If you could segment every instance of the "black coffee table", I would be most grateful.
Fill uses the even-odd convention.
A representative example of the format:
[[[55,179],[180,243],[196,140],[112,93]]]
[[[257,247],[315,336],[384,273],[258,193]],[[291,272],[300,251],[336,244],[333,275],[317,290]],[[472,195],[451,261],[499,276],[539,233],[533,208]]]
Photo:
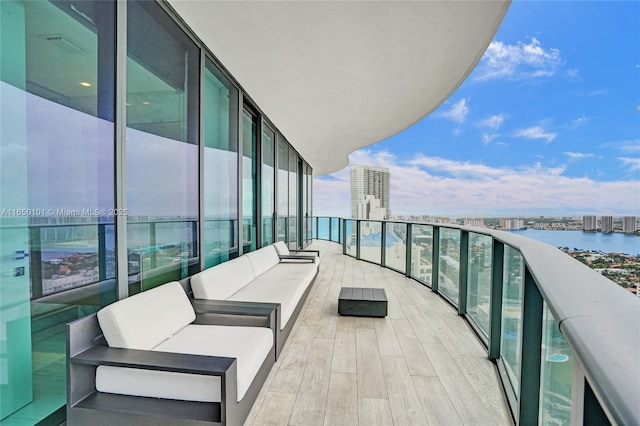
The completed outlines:
[[[338,314],[345,316],[380,317],[385,317],[387,314],[388,302],[385,290],[381,288],[364,288],[342,287],[339,295],[338,308]]]

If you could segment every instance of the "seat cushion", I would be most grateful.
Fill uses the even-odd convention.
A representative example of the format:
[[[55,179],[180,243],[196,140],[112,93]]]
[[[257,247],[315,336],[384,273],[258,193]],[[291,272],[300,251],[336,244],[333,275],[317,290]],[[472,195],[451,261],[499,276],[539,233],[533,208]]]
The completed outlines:
[[[147,350],[155,347],[195,320],[196,316],[192,306],[180,282],[174,281],[143,292],[113,303],[100,310],[97,317],[107,343],[112,347]]]
[[[255,276],[252,264],[246,256],[242,256],[237,258],[209,268],[191,277],[190,282],[195,299],[224,300],[253,280]]]
[[[278,264],[280,260],[278,254],[273,246],[274,245],[269,245],[249,253],[244,256],[248,258],[252,265],[255,276],[259,276],[274,266]]]
[[[229,300],[257,302],[281,303],[281,315],[280,328],[284,329],[288,323],[306,290],[312,282],[317,270],[317,265],[309,263],[292,264],[285,264],[281,263],[258,277],[249,285],[239,291],[229,298]]]
[[[237,358],[237,402],[241,401],[273,346],[273,333],[269,328],[203,325],[188,325],[171,338],[152,349],[156,351],[227,357]],[[221,402],[220,377],[116,367],[99,366],[96,373],[96,389],[102,392],[129,395],[206,402]]]

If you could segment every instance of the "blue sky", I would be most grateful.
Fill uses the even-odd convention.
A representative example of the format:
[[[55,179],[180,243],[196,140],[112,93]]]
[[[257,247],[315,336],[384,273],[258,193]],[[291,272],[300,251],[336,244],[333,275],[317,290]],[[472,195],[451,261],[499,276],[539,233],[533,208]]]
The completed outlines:
[[[391,174],[391,209],[393,215],[499,216],[520,215],[580,215],[585,214],[640,215],[640,2],[535,1],[514,1],[481,61],[458,90],[435,111],[410,128],[388,139],[350,154],[350,165],[365,164],[389,167]],[[349,172],[347,168],[334,174],[314,179],[314,215],[350,216]]]

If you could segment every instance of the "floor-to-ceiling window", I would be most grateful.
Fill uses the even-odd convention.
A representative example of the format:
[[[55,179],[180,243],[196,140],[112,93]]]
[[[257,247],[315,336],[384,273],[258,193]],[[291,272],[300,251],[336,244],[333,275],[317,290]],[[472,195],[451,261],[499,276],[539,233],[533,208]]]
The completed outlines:
[[[287,227],[289,212],[289,178],[288,174],[289,166],[289,151],[288,144],[282,137],[278,138],[277,163],[278,170],[277,177],[277,241],[288,241],[288,225]]]
[[[256,199],[257,171],[257,117],[252,111],[243,108],[242,129],[242,138],[243,142],[242,157],[242,177],[243,181],[242,186],[242,223],[243,253],[255,250],[257,245],[256,220],[256,209],[257,203]]]
[[[237,129],[238,91],[214,64],[211,60],[207,59],[205,63],[203,98],[203,133],[204,137],[202,183],[204,221],[202,237],[204,242],[204,266],[209,267],[238,256],[238,168],[238,148]]]
[[[290,248],[297,248],[298,244],[298,206],[297,202],[298,198],[298,156],[294,149],[290,146],[289,151],[289,227],[289,238],[288,240]]]
[[[35,1],[1,0],[0,5],[0,197],[0,338],[0,422],[13,425],[32,425],[47,417],[54,422],[63,419],[66,400],[65,323],[90,313],[115,300],[114,189],[114,60],[115,56],[114,3],[99,1]]]
[[[274,192],[275,178],[275,133],[269,128],[264,125],[262,135],[262,142],[261,185],[261,196],[262,234],[262,245],[265,246],[274,243],[274,224],[275,202]]]
[[[127,9],[127,107],[126,176],[127,224],[130,292],[142,291],[173,279],[183,278],[198,267],[198,172],[199,112],[199,48],[155,2],[129,1]]]

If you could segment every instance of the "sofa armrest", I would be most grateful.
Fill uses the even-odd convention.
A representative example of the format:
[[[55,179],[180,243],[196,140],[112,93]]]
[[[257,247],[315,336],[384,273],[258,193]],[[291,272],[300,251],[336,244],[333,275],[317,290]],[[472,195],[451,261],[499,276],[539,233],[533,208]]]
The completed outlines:
[[[298,250],[290,249],[290,253],[314,253],[318,256],[316,257],[320,257],[320,252],[319,250],[301,249]]]
[[[138,368],[142,369],[204,375],[219,376],[223,377],[236,370],[236,359],[234,358],[163,352],[117,348],[113,348],[106,346],[94,346],[70,358],[70,364],[76,364],[98,366],[100,365],[118,367]]]
[[[196,319],[193,324],[220,325],[259,326],[271,328],[274,332],[274,337],[279,325],[280,311],[280,304],[276,303],[269,303],[215,300],[197,299],[190,299],[196,315]]]
[[[311,263],[315,263],[316,257],[317,256],[297,255],[279,255],[280,261],[287,260],[294,260],[301,261],[299,260],[308,261]]]

